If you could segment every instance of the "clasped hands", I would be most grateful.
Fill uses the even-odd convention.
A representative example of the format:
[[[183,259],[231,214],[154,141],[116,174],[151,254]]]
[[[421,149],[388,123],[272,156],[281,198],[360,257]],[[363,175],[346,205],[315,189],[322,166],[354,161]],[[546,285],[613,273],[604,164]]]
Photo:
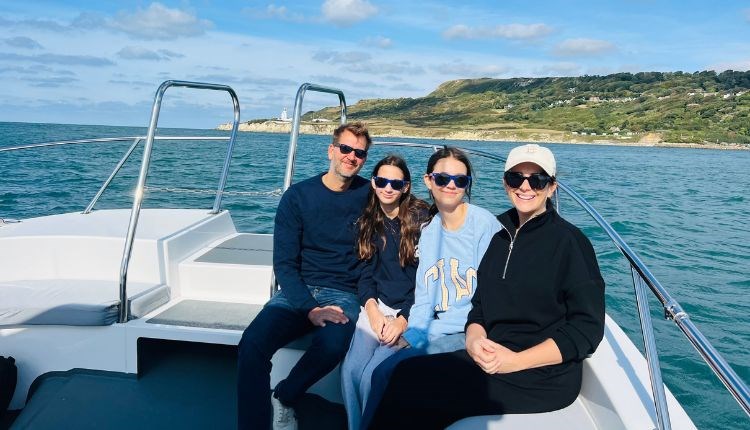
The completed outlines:
[[[377,308],[377,303],[372,300],[367,302],[365,307],[370,324],[373,331],[381,343],[389,346],[393,346],[397,344],[406,328],[407,324],[406,319],[402,317],[388,318]]]
[[[468,353],[477,364],[488,374],[506,373],[510,373],[521,370],[516,361],[517,353],[485,337],[477,337],[466,341],[466,345]]]

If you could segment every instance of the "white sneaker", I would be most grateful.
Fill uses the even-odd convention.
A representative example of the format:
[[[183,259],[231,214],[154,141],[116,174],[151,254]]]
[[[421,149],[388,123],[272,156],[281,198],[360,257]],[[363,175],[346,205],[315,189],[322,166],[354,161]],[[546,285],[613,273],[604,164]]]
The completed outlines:
[[[274,430],[297,430],[298,427],[293,408],[283,405],[280,400],[273,396],[273,393],[271,396],[271,401],[273,409],[273,420],[272,424]]]

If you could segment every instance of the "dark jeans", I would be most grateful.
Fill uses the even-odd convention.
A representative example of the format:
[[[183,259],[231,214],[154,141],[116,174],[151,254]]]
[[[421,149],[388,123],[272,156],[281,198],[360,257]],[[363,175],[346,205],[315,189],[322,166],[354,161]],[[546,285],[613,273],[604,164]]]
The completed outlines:
[[[350,321],[345,324],[327,323],[325,327],[316,327],[310,322],[305,313],[294,308],[281,291],[277,292],[245,330],[239,345],[238,368],[238,429],[270,429],[272,413],[270,398],[270,383],[271,359],[275,352],[292,341],[313,332],[312,344],[292,369],[287,378],[279,382],[275,389],[276,395],[283,404],[291,406],[316,382],[336,367],[346,354],[352,337],[360,309],[356,294],[330,288],[309,286],[310,292],[321,306],[336,305],[341,307]]]

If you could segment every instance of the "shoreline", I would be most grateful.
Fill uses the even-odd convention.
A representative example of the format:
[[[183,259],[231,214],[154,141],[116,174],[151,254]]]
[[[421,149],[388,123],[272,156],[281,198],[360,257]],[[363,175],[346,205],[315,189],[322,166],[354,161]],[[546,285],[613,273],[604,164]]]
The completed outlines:
[[[750,145],[724,142],[720,143],[678,143],[660,141],[658,133],[647,133],[638,141],[629,141],[609,139],[597,139],[585,140],[565,138],[565,132],[542,132],[526,131],[531,136],[504,135],[488,130],[469,131],[425,128],[423,133],[413,133],[416,129],[403,129],[397,126],[379,124],[375,122],[368,122],[372,138],[401,138],[412,139],[480,141],[504,143],[540,143],[587,145],[603,145],[629,147],[684,148],[699,149],[740,150],[750,150]],[[238,131],[249,132],[286,134],[291,133],[291,123],[279,121],[267,121],[259,123],[240,123]],[[331,135],[337,124],[327,123],[313,123],[303,122],[300,126],[300,134],[315,135]],[[218,125],[217,130],[231,130],[231,124],[227,123]]]

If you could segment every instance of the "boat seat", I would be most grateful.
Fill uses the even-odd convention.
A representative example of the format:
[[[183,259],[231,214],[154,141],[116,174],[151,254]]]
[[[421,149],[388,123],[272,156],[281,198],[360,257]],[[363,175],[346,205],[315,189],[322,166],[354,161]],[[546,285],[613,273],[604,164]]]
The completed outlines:
[[[62,279],[0,281],[0,326],[19,325],[59,325],[82,326],[101,326],[113,324],[118,320],[119,306],[119,282],[102,280]],[[127,282],[130,307],[130,319],[140,318],[169,301],[170,291],[166,285],[137,282]]]
[[[580,397],[570,405],[562,409],[545,413],[527,414],[519,414],[476,416],[462,419],[449,426],[446,430],[500,430],[523,429],[546,429],[567,430],[593,430],[597,428]]]
[[[263,304],[235,303],[186,299],[144,321],[148,324],[156,324],[189,327],[194,327],[240,331],[242,333],[263,308]],[[288,349],[304,351],[308,349],[312,342],[313,334],[309,333],[284,346]]]

